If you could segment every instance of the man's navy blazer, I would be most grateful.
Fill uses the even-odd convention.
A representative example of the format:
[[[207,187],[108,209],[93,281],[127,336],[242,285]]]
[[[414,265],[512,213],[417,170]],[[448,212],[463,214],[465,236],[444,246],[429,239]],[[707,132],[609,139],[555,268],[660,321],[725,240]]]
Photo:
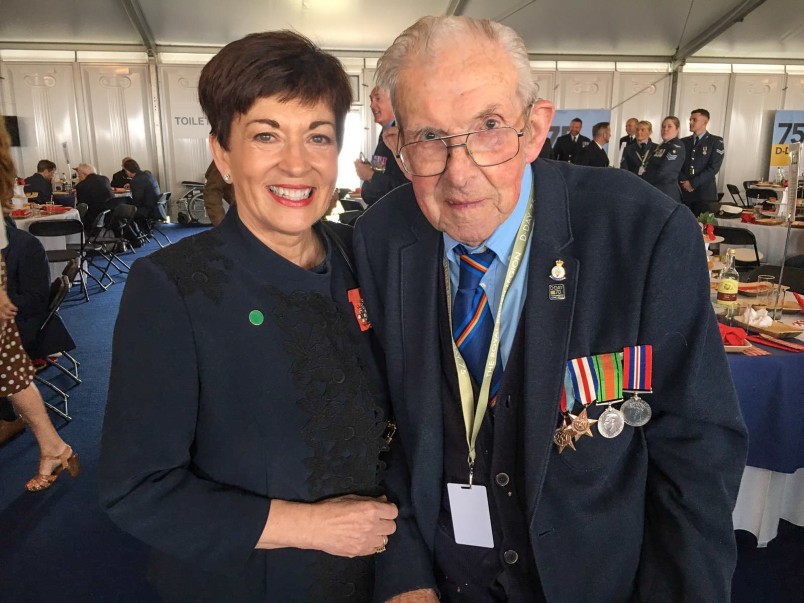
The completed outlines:
[[[691,213],[634,175],[620,170],[601,170],[538,159],[534,164],[534,220],[523,321],[525,349],[523,450],[517,452],[524,463],[526,512],[530,540],[547,601],[565,603],[631,601],[728,601],[736,551],[731,517],[746,457],[747,437],[709,297],[709,281],[700,231]],[[387,372],[398,432],[388,463],[387,490],[400,507],[400,516],[385,553],[377,556],[376,601],[418,588],[434,587],[433,550],[441,499],[443,462],[442,365],[438,323],[439,307],[438,279],[443,277],[443,235],[431,226],[417,206],[411,184],[393,191],[358,219],[355,246],[361,289],[387,358]],[[551,439],[560,417],[559,403],[567,359],[621,350],[640,343],[653,345],[653,419],[643,428],[628,427],[614,440],[596,436],[577,442],[577,451],[558,453]],[[559,284],[549,278],[557,259],[563,259],[567,278]],[[550,286],[563,284],[564,300],[551,299]],[[590,408],[595,419],[603,407]]]

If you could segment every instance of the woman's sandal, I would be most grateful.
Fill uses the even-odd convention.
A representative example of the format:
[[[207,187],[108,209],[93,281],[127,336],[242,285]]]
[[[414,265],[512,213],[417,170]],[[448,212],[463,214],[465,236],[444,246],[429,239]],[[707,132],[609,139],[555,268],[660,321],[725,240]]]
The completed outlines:
[[[72,478],[78,476],[80,472],[80,464],[78,454],[74,452],[70,446],[68,446],[61,455],[55,457],[51,456],[44,456],[40,457],[40,468],[43,461],[60,461],[60,465],[56,466],[50,475],[38,474],[26,483],[26,490],[33,492],[41,491],[47,489],[53,485],[65,468]]]

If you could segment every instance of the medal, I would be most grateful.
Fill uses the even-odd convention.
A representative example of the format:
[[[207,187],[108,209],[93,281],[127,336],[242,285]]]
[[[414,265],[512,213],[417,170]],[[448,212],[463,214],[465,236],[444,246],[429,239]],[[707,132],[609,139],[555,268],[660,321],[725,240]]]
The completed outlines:
[[[624,430],[624,420],[623,413],[609,405],[609,407],[601,414],[597,424],[598,430],[603,437],[611,439],[619,435]]]
[[[598,383],[598,405],[604,404],[609,407],[600,415],[597,424],[598,431],[603,437],[612,438],[617,436],[623,431],[625,423],[623,412],[611,406],[622,401],[622,365],[620,353],[610,353],[593,356],[593,363]]]
[[[625,377],[624,390],[634,394],[630,399],[624,402],[621,408],[626,423],[634,427],[640,427],[644,425],[650,420],[652,413],[650,405],[640,397],[638,393],[652,393],[652,345],[643,345],[641,346],[626,347],[623,351],[623,369]]]
[[[706,157],[708,149],[707,146],[704,146],[702,149],[702,155]]]
[[[574,450],[573,438],[576,432],[572,429],[572,420],[573,415],[570,414],[575,402],[571,388],[568,371],[565,370],[565,382],[562,388],[560,401],[561,417],[559,424],[553,435],[553,441],[560,455],[567,446]]]
[[[590,428],[599,420],[589,419],[587,416],[587,410],[585,406],[578,416],[570,414],[569,416],[572,422],[570,426],[574,433],[575,441],[579,440],[584,434],[593,438],[593,434]]]

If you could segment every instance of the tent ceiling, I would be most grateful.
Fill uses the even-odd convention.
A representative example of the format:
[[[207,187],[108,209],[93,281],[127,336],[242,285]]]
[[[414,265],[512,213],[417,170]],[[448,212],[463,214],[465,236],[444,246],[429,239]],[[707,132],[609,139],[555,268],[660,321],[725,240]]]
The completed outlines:
[[[533,57],[620,57],[630,60],[645,58],[669,60],[679,49],[699,40],[705,45],[691,56],[724,59],[804,60],[804,12],[800,8],[801,0],[683,0],[678,2],[653,0],[615,0],[595,3],[582,0],[402,0],[395,2],[360,0],[162,0],[4,0],[0,26],[0,48],[77,48],[118,49],[147,48],[145,40],[152,40],[157,50],[208,51],[253,31],[282,28],[295,28],[329,50],[381,51],[390,44],[398,32],[422,15],[455,10],[458,14],[499,20],[519,31]],[[733,23],[728,17],[743,8],[748,13],[743,22]],[[707,34],[725,23],[724,31],[709,41]]]

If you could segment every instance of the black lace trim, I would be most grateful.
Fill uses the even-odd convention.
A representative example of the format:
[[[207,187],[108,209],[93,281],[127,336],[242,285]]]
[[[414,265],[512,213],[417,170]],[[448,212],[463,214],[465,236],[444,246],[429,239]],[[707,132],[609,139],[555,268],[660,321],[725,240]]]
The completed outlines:
[[[229,279],[228,271],[234,266],[233,261],[221,252],[223,243],[213,230],[186,238],[151,255],[150,259],[164,268],[175,282],[182,296],[188,296],[197,291],[210,298],[216,305],[220,305]]]

